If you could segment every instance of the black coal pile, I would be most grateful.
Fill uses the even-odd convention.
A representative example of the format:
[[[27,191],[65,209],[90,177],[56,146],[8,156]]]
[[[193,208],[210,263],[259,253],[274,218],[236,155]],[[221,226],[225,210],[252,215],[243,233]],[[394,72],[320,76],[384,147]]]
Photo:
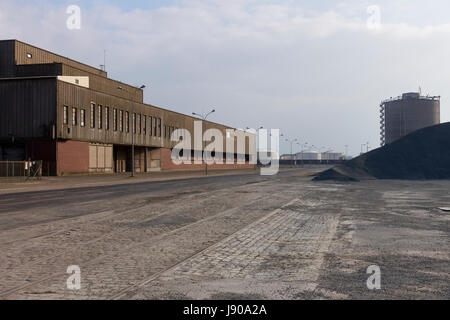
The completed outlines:
[[[357,181],[369,179],[396,179],[415,180],[438,179],[450,179],[450,123],[445,123],[416,131],[390,144],[360,156],[345,163],[318,174],[313,180],[316,181],[331,180],[346,181]]]

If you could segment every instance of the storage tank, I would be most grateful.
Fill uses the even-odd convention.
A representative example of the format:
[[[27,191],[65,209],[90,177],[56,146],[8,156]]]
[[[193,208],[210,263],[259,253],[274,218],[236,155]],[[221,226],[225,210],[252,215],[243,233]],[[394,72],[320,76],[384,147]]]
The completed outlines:
[[[297,153],[296,158],[298,160],[316,161],[320,161],[321,159],[321,153],[313,151],[306,151],[302,153]]]
[[[440,96],[423,96],[419,93],[411,92],[413,93],[406,93],[399,97],[383,101],[380,106],[381,142],[382,146],[393,142],[417,130],[434,125],[440,124]]]
[[[329,152],[322,153],[321,158],[323,160],[330,160],[334,161],[341,160],[345,158],[345,155],[341,153],[329,151]]]

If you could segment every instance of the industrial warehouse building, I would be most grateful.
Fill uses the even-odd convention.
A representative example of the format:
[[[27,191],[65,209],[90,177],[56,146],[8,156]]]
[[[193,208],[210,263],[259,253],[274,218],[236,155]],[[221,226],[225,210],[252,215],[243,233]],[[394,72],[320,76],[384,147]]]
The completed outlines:
[[[440,124],[440,96],[423,96],[419,93],[412,92],[404,94],[400,97],[388,99],[380,104],[380,126],[381,146],[391,143],[417,130],[435,125]]]
[[[108,78],[107,72],[15,40],[0,41],[0,161],[9,160],[43,160],[43,171],[53,175],[60,175],[68,173],[104,172],[108,173],[131,171],[132,134],[135,142],[135,172],[145,172],[175,169],[201,169],[205,164],[185,164],[178,166],[171,162],[171,150],[177,142],[170,142],[170,137],[174,130],[180,128],[193,132],[195,118],[143,103],[143,90]],[[232,128],[206,121],[203,130],[214,128],[222,132],[224,139],[230,138],[225,131]],[[211,167],[243,168],[252,166],[249,162],[249,144],[243,156],[248,161],[244,164],[222,165],[218,164]],[[238,158],[236,146],[234,157]]]

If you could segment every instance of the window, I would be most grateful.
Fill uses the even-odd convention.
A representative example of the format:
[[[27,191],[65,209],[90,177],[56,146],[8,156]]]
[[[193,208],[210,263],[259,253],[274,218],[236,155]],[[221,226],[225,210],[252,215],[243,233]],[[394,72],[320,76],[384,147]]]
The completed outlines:
[[[138,125],[138,130],[139,134],[142,134],[142,118],[141,114],[138,114],[137,118],[138,117],[137,121]]]
[[[161,118],[158,118],[158,137],[161,137],[162,135],[162,125],[161,127],[162,123]]]
[[[136,113],[133,113],[132,116],[132,123],[133,127],[132,130],[135,135],[136,133],[136,129],[137,131],[136,124]]]
[[[27,53],[27,57],[28,59],[32,59],[33,55],[31,53]]]
[[[150,116],[149,119],[149,125],[150,123],[149,130],[149,135],[152,136],[153,134],[153,125],[154,127],[153,121],[153,117]]]
[[[73,106],[72,111],[72,124],[73,126],[77,126],[77,108],[74,108]]]
[[[146,135],[147,133],[147,116],[145,115],[143,115],[143,134]]]
[[[118,130],[117,121],[117,110],[118,109],[114,108],[113,113],[113,130],[116,131]]]
[[[68,124],[68,106],[64,106],[63,109],[63,124],[66,125]]]
[[[102,129],[103,125],[103,112],[102,114],[103,109],[101,105],[99,105],[98,108],[98,128],[101,129]]]
[[[80,112],[80,125],[81,127],[85,127],[85,122],[86,118],[85,113],[85,109],[81,109]]]
[[[105,107],[105,130],[109,130],[110,129],[109,120],[109,112],[110,108],[109,107]]]
[[[95,104],[93,103],[91,103],[90,122],[90,126],[91,128],[95,128]]]
[[[123,132],[123,110],[120,110],[119,119],[119,123],[120,131]]]
[[[125,113],[125,130],[128,134],[129,130],[129,113],[127,110]]]

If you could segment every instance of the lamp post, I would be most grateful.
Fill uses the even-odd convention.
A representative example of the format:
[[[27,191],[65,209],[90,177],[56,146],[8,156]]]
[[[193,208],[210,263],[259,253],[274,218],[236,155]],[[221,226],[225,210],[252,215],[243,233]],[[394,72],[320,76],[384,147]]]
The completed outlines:
[[[326,164],[328,165],[332,159],[329,158],[331,158],[331,154],[333,150],[332,149],[331,147],[328,147],[326,148],[327,152],[326,150],[327,155]]]
[[[291,159],[292,161],[293,151],[293,143],[297,142],[297,139],[291,139],[293,140],[287,139],[286,138],[286,142],[290,143],[290,151]]]
[[[199,114],[194,112],[192,113],[193,115],[201,118],[202,120],[202,126],[205,126],[205,131],[206,129],[206,121],[209,115],[210,115],[216,111],[214,108],[213,110],[208,113],[204,114]],[[204,149],[202,153],[205,163],[205,174],[207,177],[208,173],[208,165],[207,160],[204,156],[206,147],[206,141],[204,141]],[[203,137],[202,138],[203,140]]]
[[[131,98],[131,92],[128,90],[120,86],[117,87],[118,90],[127,92],[129,96],[129,100],[131,101],[131,107],[132,127],[132,154],[132,168],[131,177],[135,177],[135,128],[135,122],[136,118],[135,117],[133,121],[134,113],[134,102]],[[146,87],[147,86],[143,85],[138,88],[142,90],[146,88]]]
[[[302,144],[299,142],[295,143],[300,147],[300,153],[302,150]],[[297,166],[297,153],[295,156],[295,166]]]
[[[304,151],[305,147],[309,146],[308,145],[308,143],[306,142],[301,146],[302,162],[302,169],[304,166]]]

